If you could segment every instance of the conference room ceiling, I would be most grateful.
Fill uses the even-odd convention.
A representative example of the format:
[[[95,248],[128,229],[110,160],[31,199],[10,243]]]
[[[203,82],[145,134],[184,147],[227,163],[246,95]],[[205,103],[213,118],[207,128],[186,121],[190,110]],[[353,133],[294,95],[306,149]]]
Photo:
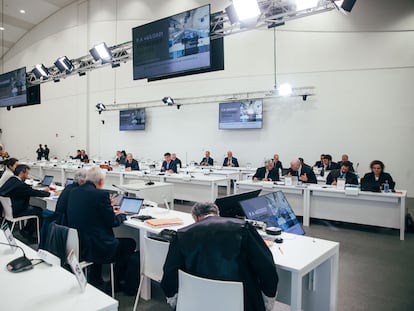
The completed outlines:
[[[53,14],[62,8],[77,0],[0,0],[0,26],[4,28],[4,30],[0,30],[0,41],[1,45],[0,54],[1,59],[5,53],[6,54],[8,50],[28,32],[34,27]]]

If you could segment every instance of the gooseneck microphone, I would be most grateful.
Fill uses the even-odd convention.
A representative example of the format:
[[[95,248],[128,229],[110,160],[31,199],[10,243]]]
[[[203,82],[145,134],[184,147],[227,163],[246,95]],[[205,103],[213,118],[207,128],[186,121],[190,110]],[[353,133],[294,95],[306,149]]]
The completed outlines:
[[[155,184],[151,179],[151,178],[146,171],[145,173],[144,171],[144,175],[146,175],[146,178],[147,176],[149,181],[146,183],[144,184],[147,185],[154,185]]]
[[[128,189],[118,186],[114,184],[112,184],[113,187],[117,189],[121,190],[122,193],[126,196],[128,196]]]

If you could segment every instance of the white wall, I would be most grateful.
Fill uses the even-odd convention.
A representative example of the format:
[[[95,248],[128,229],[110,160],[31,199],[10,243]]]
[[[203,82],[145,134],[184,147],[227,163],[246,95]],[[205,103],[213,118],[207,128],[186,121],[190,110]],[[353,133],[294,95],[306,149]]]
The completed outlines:
[[[216,160],[222,160],[225,152],[230,148],[242,163],[250,162],[259,166],[264,158],[278,152],[286,166],[292,157],[302,156],[311,165],[321,153],[330,153],[336,158],[346,151],[353,162],[360,162],[361,172],[367,171],[369,162],[377,158],[383,160],[400,188],[408,189],[410,196],[414,196],[414,168],[407,164],[414,156],[414,149],[412,145],[414,108],[411,92],[414,74],[414,2],[410,0],[389,1],[359,0],[351,14],[345,16],[335,11],[291,22],[277,29],[277,83],[290,82],[294,87],[314,86],[316,95],[304,102],[298,98],[265,100],[263,130],[218,131],[218,104],[184,105],[180,110],[170,107],[148,108],[146,130],[142,132],[118,132],[118,112],[104,112],[100,117],[93,107],[99,102],[109,104],[160,99],[165,96],[184,98],[196,96],[271,89],[274,83],[273,68],[273,31],[263,29],[225,37],[225,71],[150,83],[132,80],[132,63],[123,64],[118,69],[106,68],[96,70],[83,77],[71,77],[58,83],[46,83],[42,85],[42,105],[0,112],[1,140],[12,154],[20,158],[34,158],[37,143],[46,143],[52,148],[52,155],[63,157],[79,148],[86,148],[89,154],[109,158],[119,149],[125,149],[134,153],[137,158],[160,159],[164,151],[175,151],[182,160],[200,160],[204,149],[210,149]],[[40,61],[50,66],[58,56],[65,55],[74,58],[87,54],[90,47],[103,40],[110,45],[131,40],[131,27],[204,4],[209,1],[176,1],[91,0],[77,2],[65,8],[39,25],[23,38],[5,57],[5,70],[25,65],[29,68]],[[212,1],[213,11],[223,9],[228,1]]]

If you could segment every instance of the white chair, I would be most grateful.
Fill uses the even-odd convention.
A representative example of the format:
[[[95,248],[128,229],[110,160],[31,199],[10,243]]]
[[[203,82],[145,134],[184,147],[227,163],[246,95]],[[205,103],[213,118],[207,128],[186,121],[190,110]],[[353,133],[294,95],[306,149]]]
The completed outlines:
[[[68,234],[66,244],[66,252],[67,256],[72,250],[78,259],[78,261],[80,257],[79,244],[79,238],[77,230],[73,228],[68,228]],[[114,277],[114,265],[112,262],[110,265],[110,270],[111,290],[111,294],[113,298],[115,298]],[[80,264],[81,268],[84,269],[93,264],[93,262],[83,261]]]
[[[34,215],[30,215],[17,217],[13,217],[12,205],[10,197],[6,197],[0,196],[0,202],[3,207],[3,211],[2,214],[3,216],[2,227],[6,221],[12,222],[11,231],[12,233],[16,222],[25,221],[25,220],[34,219],[36,220],[37,238],[37,242],[39,246],[40,242],[40,234],[39,223],[39,219],[38,217]]]
[[[176,311],[209,311],[213,310],[218,311],[243,311],[244,309],[243,285],[241,282],[223,281],[201,278],[187,273],[179,269],[179,284],[177,306]],[[206,299],[207,294],[210,299]]]
[[[144,237],[144,242],[141,246],[141,251],[143,255],[143,261],[141,265],[141,276],[139,285],[133,309],[133,311],[136,311],[138,303],[144,277],[147,277],[157,282],[161,281],[163,274],[163,267],[165,262],[169,247],[169,243],[167,242],[160,241],[146,237]]]

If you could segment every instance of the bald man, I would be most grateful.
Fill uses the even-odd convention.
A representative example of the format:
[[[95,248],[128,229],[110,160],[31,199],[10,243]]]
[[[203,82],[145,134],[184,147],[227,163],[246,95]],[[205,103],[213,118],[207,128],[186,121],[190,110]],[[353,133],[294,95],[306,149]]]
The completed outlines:
[[[290,167],[286,176],[298,176],[298,180],[302,181],[304,183],[312,183],[316,184],[317,183],[317,179],[312,169],[308,166],[302,166],[302,164],[300,160],[299,159],[295,159],[291,161],[290,166]]]
[[[223,166],[234,167],[239,167],[239,164],[237,158],[233,157],[232,151],[228,151],[227,153],[227,157],[225,158],[223,162]]]

